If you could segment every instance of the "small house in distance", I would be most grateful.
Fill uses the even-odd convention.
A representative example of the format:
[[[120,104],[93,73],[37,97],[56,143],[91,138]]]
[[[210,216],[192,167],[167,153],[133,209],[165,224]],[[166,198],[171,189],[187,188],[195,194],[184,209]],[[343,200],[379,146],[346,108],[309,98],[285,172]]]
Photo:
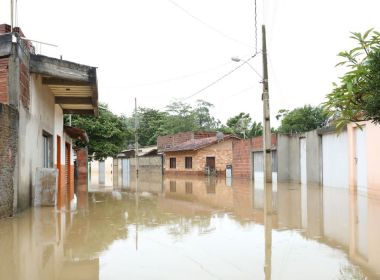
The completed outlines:
[[[220,134],[211,137],[196,139],[191,139],[164,150],[165,159],[164,164],[165,174],[169,174],[204,175],[225,175],[227,166],[231,165],[233,156],[232,151],[232,143],[240,139],[238,137],[230,135],[224,135],[220,133]]]

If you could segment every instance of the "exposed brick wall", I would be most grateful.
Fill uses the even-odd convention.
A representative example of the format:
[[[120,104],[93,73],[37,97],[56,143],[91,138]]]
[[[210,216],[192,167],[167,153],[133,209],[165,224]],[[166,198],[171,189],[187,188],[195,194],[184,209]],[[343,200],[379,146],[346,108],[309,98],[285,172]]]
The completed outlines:
[[[0,218],[11,216],[13,212],[14,182],[13,181],[15,169],[18,140],[18,112],[9,106],[4,104],[0,104]]]
[[[11,30],[11,26],[7,24],[0,24],[0,34],[7,33],[9,33]]]
[[[252,148],[255,142],[250,139],[247,140],[235,141],[233,144],[233,154],[232,169],[232,173],[234,177],[249,178],[251,178],[251,165],[252,167],[251,160],[251,154]],[[255,144],[257,145],[257,141]],[[262,144],[262,139],[261,142]]]
[[[186,141],[193,139],[194,132],[181,132],[173,135],[159,136],[157,140],[158,151],[159,150],[163,150],[166,148],[173,147],[173,146]]]
[[[8,85],[8,64],[9,58],[0,58],[0,103],[7,104],[9,104]]]
[[[29,110],[30,105],[30,101],[29,82],[29,70],[21,61],[20,63],[20,98],[24,108],[28,110]]]
[[[70,171],[69,177],[68,192],[69,200],[71,201],[74,197],[74,165],[70,165],[69,173]]]
[[[195,132],[194,135],[194,139],[196,139],[207,138],[216,136],[216,132]]]
[[[165,153],[165,174],[188,174],[200,175],[204,174],[204,170],[206,163],[206,156],[215,157],[215,167],[219,175],[225,175],[226,165],[232,164],[232,142],[236,140],[229,140],[214,144],[197,151],[170,152]],[[192,157],[192,169],[186,169],[185,167],[185,157]],[[170,158],[175,156],[176,160],[176,168],[171,170],[170,165]]]
[[[174,146],[192,139],[196,139],[207,138],[212,137],[216,135],[216,132],[180,132],[178,133],[173,135],[159,136],[157,140],[158,151],[159,150],[163,150],[166,148],[170,148]]]
[[[248,178],[252,178],[252,170],[251,153],[255,151],[262,151],[263,147],[263,136],[258,136],[247,140],[235,141],[233,144],[233,159],[232,168],[233,168],[232,172],[234,177]],[[277,145],[277,134],[271,134],[271,145],[272,149],[276,149]]]
[[[81,191],[87,191],[88,177],[88,152],[87,148],[81,148],[76,151],[77,161],[77,179],[78,192]]]

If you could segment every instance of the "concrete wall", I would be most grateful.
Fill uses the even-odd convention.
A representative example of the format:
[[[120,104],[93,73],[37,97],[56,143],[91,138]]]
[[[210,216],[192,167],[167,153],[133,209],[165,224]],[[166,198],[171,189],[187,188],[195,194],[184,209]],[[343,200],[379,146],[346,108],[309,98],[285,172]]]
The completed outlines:
[[[94,160],[90,162],[91,167],[91,171],[90,180],[92,186],[106,186],[108,187],[113,186],[113,158],[109,157],[104,160],[105,164],[105,175],[104,173],[105,182],[104,184],[100,184],[100,174],[101,170],[99,170],[99,161]]]
[[[17,157],[18,129],[18,111],[7,105],[0,103],[0,179],[0,218],[12,216],[14,211],[14,190],[17,183],[16,161]]]
[[[301,183],[301,176],[300,172],[301,168],[300,155],[300,138],[306,138],[306,159],[307,181],[308,184],[320,184],[322,181],[322,176],[321,155],[322,157],[321,139],[316,130],[305,133],[289,135],[281,134],[278,135],[278,144],[277,148],[278,164],[278,181],[282,182]]]
[[[322,135],[322,164],[323,168],[322,172],[323,180],[323,185],[327,187],[348,188],[349,178],[348,167],[349,169],[348,154],[348,144],[347,131],[344,131],[340,134],[335,133],[330,133]]]
[[[349,152],[348,158],[349,166],[349,184],[351,189],[356,190],[368,192],[368,195],[380,197],[380,174],[379,170],[380,162],[380,147],[379,143],[380,139],[380,125],[376,125],[370,122],[362,122],[360,124],[365,132],[365,147],[357,147],[356,135],[355,134],[355,129],[359,129],[356,124],[349,124],[347,129]],[[366,188],[358,188],[357,185],[356,162],[356,158],[357,148],[364,148],[366,155],[366,163],[367,171],[365,175],[367,180],[367,184]]]
[[[300,138],[305,135],[283,135],[279,134],[278,137],[278,145],[277,149],[278,157],[278,181],[283,182],[300,183]]]
[[[35,172],[38,167],[43,167],[43,132],[46,132],[52,136],[52,140],[54,143],[55,127],[55,110],[54,97],[48,89],[41,84],[41,78],[33,74],[30,81],[31,103],[30,110],[26,110],[23,106],[20,106],[20,118],[19,135],[25,135],[25,137],[20,137],[19,144],[19,158],[20,176],[18,192],[18,209],[25,209],[31,205],[30,201],[33,191],[33,187],[35,180]]]

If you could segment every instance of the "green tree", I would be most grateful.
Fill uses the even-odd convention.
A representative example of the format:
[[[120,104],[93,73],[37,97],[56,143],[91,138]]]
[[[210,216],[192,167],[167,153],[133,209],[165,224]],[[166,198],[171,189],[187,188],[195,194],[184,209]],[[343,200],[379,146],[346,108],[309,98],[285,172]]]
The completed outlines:
[[[166,106],[166,111],[168,115],[165,123],[162,128],[162,132],[166,134],[173,134],[178,132],[187,131],[196,131],[197,126],[196,125],[195,115],[192,108],[189,104],[179,101],[175,101]]]
[[[249,134],[250,131],[249,131],[251,120],[249,113],[244,113],[242,112],[237,115],[232,117],[227,120],[227,125],[230,129],[231,127],[232,132],[240,137],[245,138],[250,135]]]
[[[297,108],[291,111],[282,109],[276,117],[277,119],[281,119],[281,124],[279,128],[278,127],[278,132],[283,133],[299,133],[309,131],[317,128],[322,126],[326,122],[327,118],[327,113],[320,107],[313,107],[310,105],[306,105],[303,107]]]
[[[167,113],[158,110],[147,108],[142,108],[140,107],[138,111],[139,119],[138,136],[139,134],[139,144],[143,146],[151,145],[155,145],[157,142],[157,138],[160,134],[164,134],[163,128],[165,123],[167,120]]]
[[[215,119],[210,113],[210,109],[214,106],[213,104],[203,100],[197,100],[197,104],[196,107],[193,112],[194,112],[196,124],[196,129],[202,131],[207,131],[214,130],[218,128],[220,124],[220,122],[215,120]]]
[[[254,121],[251,125],[251,127],[249,131],[249,137],[251,137],[262,136],[263,134],[263,127],[261,122],[258,122]]]
[[[380,33],[371,29],[364,33],[364,34],[353,32],[351,38],[356,41],[358,46],[349,51],[340,52],[339,55],[343,60],[336,65],[346,67],[348,71],[341,77],[339,78],[340,82],[339,84],[334,83],[334,88],[332,92],[327,95],[327,100],[324,104],[324,108],[328,111],[338,129],[340,129],[349,122],[357,122],[365,120],[370,120],[376,123],[380,123]]]
[[[76,115],[72,115],[72,126],[84,129],[87,132],[89,139],[88,147],[89,155],[94,155],[95,160],[102,160],[109,156],[114,156],[127,147],[128,140],[133,139],[132,131],[127,126],[127,119],[123,116],[118,116],[109,111],[107,104],[99,104],[99,117]],[[83,143],[77,143],[78,146],[83,146]]]

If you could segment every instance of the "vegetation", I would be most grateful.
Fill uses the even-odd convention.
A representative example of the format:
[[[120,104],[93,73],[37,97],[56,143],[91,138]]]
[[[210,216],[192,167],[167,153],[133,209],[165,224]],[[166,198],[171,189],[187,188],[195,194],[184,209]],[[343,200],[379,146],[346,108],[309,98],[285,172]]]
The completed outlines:
[[[263,131],[263,127],[261,122],[255,122],[257,121],[252,122],[250,115],[247,113],[242,112],[237,115],[228,119],[227,122],[227,126],[222,129],[224,132],[228,133],[232,133],[244,139],[262,135]]]
[[[279,111],[278,115],[276,117],[277,119],[281,119],[281,124],[279,128],[278,127],[278,132],[283,133],[299,133],[309,131],[317,128],[322,126],[326,121],[328,116],[326,112],[320,107],[313,107],[310,105],[306,105],[303,107],[297,108],[291,111],[283,109]]]
[[[338,129],[340,129],[346,124],[350,122],[359,122],[365,120],[369,120],[380,124],[380,33],[371,29],[363,34],[353,32],[351,38],[356,41],[357,46],[351,50],[339,53],[339,56],[344,60],[336,65],[348,68],[348,70],[340,79],[340,84],[334,83],[334,88],[332,92],[327,95],[327,100],[324,104],[324,108],[328,111]]]
[[[72,126],[81,128],[85,130],[90,140],[88,147],[89,154],[94,156],[96,160],[100,160],[110,156],[114,156],[122,150],[126,148],[129,140],[133,137],[132,131],[127,126],[126,118],[123,116],[118,116],[109,111],[108,106],[102,103],[99,107],[99,117],[97,118],[90,116],[72,115]],[[77,146],[82,146],[87,144],[77,142]]]
[[[193,107],[186,103],[179,101],[173,102],[168,105],[164,111],[142,107],[138,108],[138,126],[137,130],[139,145],[144,146],[155,145],[157,142],[157,137],[161,135],[168,135],[186,131],[221,131],[225,133],[231,133],[244,138],[248,138],[262,135],[263,131],[263,127],[261,122],[252,121],[248,113],[241,113],[227,120],[227,125],[222,125],[220,121],[215,119],[210,112],[213,104],[203,100],[197,100],[197,104]],[[81,128],[87,131],[90,141],[87,145],[78,141],[75,145],[80,146],[88,145],[89,155],[94,155],[94,159],[101,160],[114,155],[134,144],[135,122],[135,115],[133,114],[129,117],[114,115],[108,108],[106,104],[99,105],[99,117],[88,116],[72,115],[72,126]],[[68,120],[66,116],[66,125]]]

